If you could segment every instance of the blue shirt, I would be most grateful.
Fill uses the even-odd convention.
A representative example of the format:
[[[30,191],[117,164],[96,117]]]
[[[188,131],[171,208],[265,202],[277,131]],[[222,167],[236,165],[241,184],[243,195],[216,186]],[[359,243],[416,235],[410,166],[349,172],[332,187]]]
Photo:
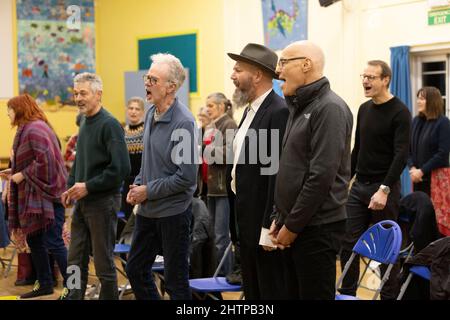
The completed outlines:
[[[183,213],[191,204],[197,183],[198,155],[197,140],[198,130],[193,116],[186,106],[176,99],[158,121],[154,121],[155,106],[150,107],[146,115],[144,129],[144,147],[140,171],[134,182],[136,185],[147,185],[147,199],[139,207],[138,214],[150,218],[159,218],[171,216]]]

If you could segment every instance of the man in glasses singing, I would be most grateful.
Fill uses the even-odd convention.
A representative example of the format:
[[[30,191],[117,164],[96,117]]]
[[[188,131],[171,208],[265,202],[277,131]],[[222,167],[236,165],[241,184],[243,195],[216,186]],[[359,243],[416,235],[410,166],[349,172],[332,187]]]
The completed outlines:
[[[375,223],[387,219],[396,221],[398,216],[400,195],[400,176],[407,162],[411,121],[411,115],[404,103],[390,93],[388,88],[392,77],[392,72],[386,62],[378,60],[369,61],[361,77],[365,96],[370,99],[360,106],[358,114],[355,141],[351,159],[352,178],[356,173],[355,181],[351,189],[346,207],[348,216],[347,225],[347,230],[343,245],[341,257],[341,263],[342,269],[350,257],[352,249],[359,238],[367,229],[371,223]],[[355,296],[357,284],[359,277],[359,256],[353,262],[343,282],[340,293]],[[395,266],[381,292],[381,299],[395,299],[398,293],[398,287],[396,283],[396,276],[399,268]],[[383,275],[386,268],[382,266]]]

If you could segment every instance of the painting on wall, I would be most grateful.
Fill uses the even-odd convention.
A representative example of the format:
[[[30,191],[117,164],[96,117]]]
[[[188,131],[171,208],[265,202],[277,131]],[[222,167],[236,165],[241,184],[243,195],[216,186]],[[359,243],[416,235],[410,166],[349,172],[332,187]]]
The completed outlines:
[[[95,37],[94,0],[17,0],[16,6],[17,18],[18,66],[19,92],[31,94],[41,105],[54,106],[73,104],[72,96],[73,78],[76,74],[83,72],[95,72]]]
[[[308,0],[262,0],[262,5],[264,29],[264,33],[265,45],[274,50],[281,50],[289,44],[295,41],[307,39],[307,16]]]

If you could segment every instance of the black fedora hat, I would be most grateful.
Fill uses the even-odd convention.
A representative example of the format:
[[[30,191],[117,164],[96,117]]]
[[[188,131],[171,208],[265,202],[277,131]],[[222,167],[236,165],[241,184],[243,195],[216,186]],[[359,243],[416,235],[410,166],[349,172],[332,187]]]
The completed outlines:
[[[270,74],[276,79],[278,79],[278,76],[275,71],[277,66],[278,61],[278,57],[276,53],[272,50],[262,45],[253,43],[249,43],[243,49],[240,54],[228,53],[229,57],[236,61],[241,61],[246,62],[261,68],[266,71]]]

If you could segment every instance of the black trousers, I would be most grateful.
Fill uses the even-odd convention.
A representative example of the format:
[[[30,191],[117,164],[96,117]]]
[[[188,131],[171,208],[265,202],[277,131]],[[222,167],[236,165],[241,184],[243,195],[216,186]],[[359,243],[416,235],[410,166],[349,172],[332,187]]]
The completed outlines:
[[[390,220],[397,221],[399,208],[400,194],[400,183],[398,182],[391,188],[391,192],[388,197],[387,204],[383,210],[375,211],[368,209],[371,197],[378,189],[381,183],[363,183],[355,180],[350,192],[346,207],[347,211],[347,224],[346,233],[342,244],[341,261],[341,266],[342,270],[352,254],[352,249],[362,234],[368,229],[370,225],[383,220]],[[339,290],[341,294],[351,295],[355,296],[360,272],[360,259],[358,255],[354,260],[343,281],[341,289]],[[399,292],[398,276],[400,268],[398,262],[391,271],[389,279],[385,284],[381,292],[381,299],[386,300],[395,299]],[[381,265],[381,274],[383,275],[386,269],[385,265]]]
[[[241,242],[241,266],[243,281],[243,289],[246,300],[283,300],[290,299],[289,295],[286,290],[287,282],[285,277],[287,276],[285,265],[283,262],[283,254],[281,250],[267,251],[263,250],[261,246],[257,245],[248,246],[245,242]]]
[[[300,233],[289,249],[284,252],[288,270],[287,274],[291,276],[290,281],[286,283],[287,289],[290,299],[311,300],[335,300],[336,270],[336,259],[340,246],[341,240],[345,230],[345,221],[315,226],[308,226]]]

